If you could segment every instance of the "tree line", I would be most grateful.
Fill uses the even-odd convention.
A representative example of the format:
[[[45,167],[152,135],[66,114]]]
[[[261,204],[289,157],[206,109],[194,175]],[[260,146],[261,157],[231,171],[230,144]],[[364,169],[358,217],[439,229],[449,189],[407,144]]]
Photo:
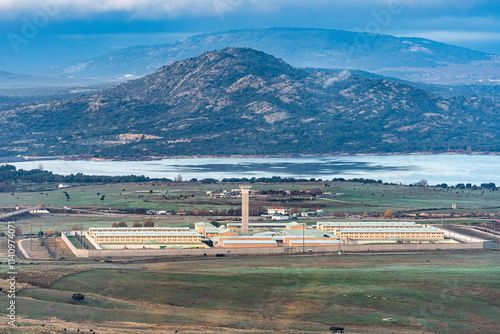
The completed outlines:
[[[27,170],[19,169],[18,171],[14,165],[6,165],[0,166],[0,183],[19,181],[21,182],[42,183],[56,183],[60,182],[69,183],[119,183],[138,182],[161,181],[167,182],[172,180],[164,178],[160,179],[152,179],[143,175],[139,176],[135,175],[119,176],[91,175],[86,175],[82,173],[79,173],[67,175],[58,175],[46,170],[38,169]]]
[[[205,184],[230,183],[284,183],[307,182],[354,182],[366,184],[373,184],[396,185],[395,183],[385,183],[381,180],[358,178],[347,179],[343,178],[334,178],[330,180],[324,180],[320,178],[301,178],[273,176],[272,177],[232,178],[224,178],[220,180],[212,178],[207,178],[201,179],[193,178],[188,181],[183,181],[182,176],[179,174],[174,180],[167,178],[152,178],[142,175],[113,176],[97,175],[87,175],[80,173],[66,175],[59,175],[42,169],[22,170],[24,169],[17,170],[15,166],[9,164],[0,166],[0,192],[5,192],[14,191],[15,188],[12,182],[50,183],[126,183],[149,182],[199,182]],[[438,184],[434,187],[457,189],[469,189],[474,190],[478,189],[499,190],[495,183],[490,182],[488,183],[481,183],[479,187],[470,183],[459,183],[456,185],[449,185],[445,183]],[[414,184],[410,184],[410,186],[428,186],[427,180],[422,180]]]

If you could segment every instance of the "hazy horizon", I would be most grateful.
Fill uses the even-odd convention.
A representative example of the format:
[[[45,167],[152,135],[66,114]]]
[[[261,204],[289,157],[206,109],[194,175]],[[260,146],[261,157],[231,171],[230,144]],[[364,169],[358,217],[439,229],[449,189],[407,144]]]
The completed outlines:
[[[21,2],[8,1],[0,3],[0,56],[0,70],[21,73],[27,73],[57,65],[63,65],[77,61],[81,61],[129,46],[168,43],[197,34],[239,29],[275,27],[294,27],[335,29],[386,34],[402,37],[420,37],[494,54],[500,54],[500,4],[495,1],[462,1],[458,3],[443,1],[383,0],[361,1],[338,1],[326,4],[323,0],[302,1],[228,0],[205,1],[201,0],[178,1],[174,0],[165,1],[149,0],[135,4],[122,0],[107,0],[97,3],[86,0],[28,0]]]

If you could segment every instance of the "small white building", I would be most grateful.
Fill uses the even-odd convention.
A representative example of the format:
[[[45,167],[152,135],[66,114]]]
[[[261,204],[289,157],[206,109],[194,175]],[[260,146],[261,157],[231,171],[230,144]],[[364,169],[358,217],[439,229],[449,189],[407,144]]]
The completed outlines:
[[[41,209],[35,209],[28,211],[32,214],[49,214],[50,212],[48,210],[44,209],[39,208]]]
[[[288,220],[289,218],[289,216],[285,215],[278,215],[276,214],[271,216],[271,220],[279,221],[284,220]]]
[[[283,207],[272,207],[268,209],[268,214],[273,215],[285,215],[286,213],[286,209]]]

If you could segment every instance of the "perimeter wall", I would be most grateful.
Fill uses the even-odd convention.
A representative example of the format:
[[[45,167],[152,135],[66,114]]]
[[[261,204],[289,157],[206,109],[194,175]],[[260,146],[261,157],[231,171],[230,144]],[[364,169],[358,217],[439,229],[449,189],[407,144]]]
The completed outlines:
[[[91,250],[83,249],[76,249],[63,232],[60,237],[65,242],[76,257],[130,257],[143,256],[147,257],[156,256],[215,256],[216,254],[233,255],[261,255],[284,254],[297,254],[302,251],[302,247],[246,248],[237,248],[233,249],[221,248],[193,249],[126,249],[114,250],[110,249],[106,250],[102,249]],[[340,250],[342,253],[359,252],[400,252],[454,250],[462,250],[483,249],[492,248],[491,241],[449,244],[445,243],[441,244],[382,244],[360,245],[342,245],[311,247],[305,249],[306,253],[309,249],[314,253],[338,253]]]

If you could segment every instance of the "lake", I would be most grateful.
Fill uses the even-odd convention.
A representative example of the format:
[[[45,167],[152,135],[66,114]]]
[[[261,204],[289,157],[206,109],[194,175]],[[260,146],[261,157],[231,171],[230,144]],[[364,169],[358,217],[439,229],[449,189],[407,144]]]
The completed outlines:
[[[19,169],[33,169],[42,164],[45,170],[64,175],[80,173],[91,175],[142,175],[159,178],[163,177],[172,179],[180,173],[184,180],[210,178],[220,179],[234,177],[269,177],[274,176],[330,180],[334,178],[366,178],[380,180],[387,182],[409,184],[425,179],[432,185],[443,183],[454,185],[458,183],[468,183],[477,184],[493,182],[500,186],[500,156],[496,155],[398,155],[396,156],[364,156],[273,158],[185,158],[148,161],[75,161],[53,160],[11,162]]]

